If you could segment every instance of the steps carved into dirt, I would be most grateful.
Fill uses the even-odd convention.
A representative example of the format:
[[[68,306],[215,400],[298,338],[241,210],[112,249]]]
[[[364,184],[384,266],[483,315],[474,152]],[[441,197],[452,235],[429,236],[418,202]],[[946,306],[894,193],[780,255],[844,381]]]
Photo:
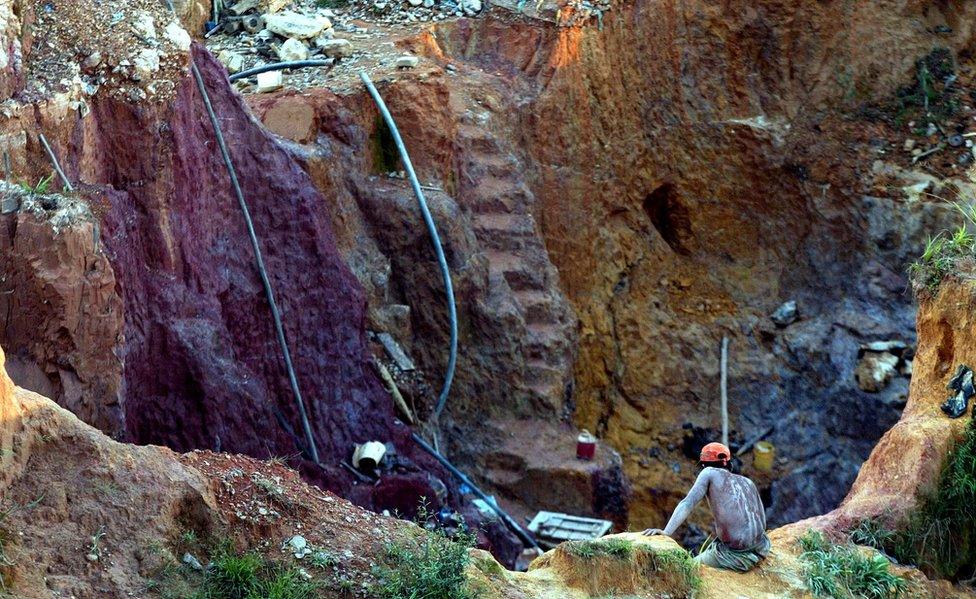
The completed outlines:
[[[535,404],[558,411],[563,407],[574,363],[575,316],[559,286],[558,275],[550,259],[533,212],[534,197],[522,175],[525,170],[512,149],[492,134],[488,128],[462,123],[458,128],[461,180],[459,200],[473,211],[474,232],[484,248],[493,282],[493,292],[509,296],[518,308],[524,325],[523,351],[526,375],[526,390]]]

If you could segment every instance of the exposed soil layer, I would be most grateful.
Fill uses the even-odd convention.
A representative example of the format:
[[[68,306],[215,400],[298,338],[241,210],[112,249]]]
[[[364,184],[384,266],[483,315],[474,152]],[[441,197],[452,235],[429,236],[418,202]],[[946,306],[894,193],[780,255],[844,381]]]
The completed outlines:
[[[891,119],[873,117],[864,109],[886,104],[916,77],[916,62],[937,46],[960,52],[960,72],[967,72],[973,7],[961,4],[887,2],[870,6],[732,3],[720,7],[637,1],[604,16],[604,28],[558,28],[543,19],[524,19],[499,4],[483,19],[463,19],[404,34],[397,45],[423,57],[417,69],[400,73],[378,64],[372,74],[395,116],[423,181],[446,192],[430,194],[458,283],[462,322],[462,366],[450,411],[458,453],[464,455],[473,424],[508,413],[546,421],[565,414],[618,449],[635,491],[629,510],[633,526],[660,524],[697,474],[686,438],[718,435],[719,348],[723,335],[731,338],[730,389],[733,446],[776,426],[769,436],[779,455],[771,476],[752,470],[750,455],[743,458],[747,472],[762,479],[774,524],[825,512],[839,503],[876,440],[897,420],[907,397],[909,378],[898,376],[876,393],[859,389],[855,375],[862,344],[891,339],[914,344],[914,311],[904,272],[927,238],[954,220],[950,210],[907,189],[923,180],[933,195],[968,184],[912,170],[893,145],[905,132]],[[369,294],[369,326],[393,333],[436,380],[446,343],[439,278],[406,188],[383,158],[382,133],[369,100],[349,73],[330,84],[341,96],[315,89],[248,96],[253,110],[304,162],[328,197],[341,249]],[[799,302],[800,320],[781,328],[769,316],[788,299]],[[476,450],[465,461],[480,470]]]
[[[36,104],[10,102],[3,126],[17,179],[34,182],[51,169],[32,131],[44,130],[69,178],[78,186],[89,217],[68,223],[5,208],[2,218],[5,278],[3,341],[15,357],[17,382],[50,393],[87,420],[122,439],[186,450],[199,448],[292,458],[310,479],[378,511],[413,505],[447,485],[446,501],[455,501],[451,479],[409,439],[410,430],[395,419],[392,402],[370,366],[364,331],[365,296],[336,248],[324,202],[304,171],[248,114],[240,97],[232,93],[222,69],[208,53],[198,49],[195,56],[221,122],[261,243],[324,468],[320,469],[299,457],[301,428],[242,218],[201,99],[188,71],[156,71],[156,84],[171,83],[173,94],[148,98],[119,92],[123,84],[111,79],[96,90],[72,87]],[[361,484],[339,465],[350,458],[354,443],[375,439],[393,443],[400,457],[398,472],[379,487]],[[55,36],[66,46],[83,37],[84,19],[69,34],[42,19],[30,31]],[[188,54],[135,36],[138,43],[167,50],[168,63],[188,64]],[[138,89],[149,82],[133,72],[124,84]]]

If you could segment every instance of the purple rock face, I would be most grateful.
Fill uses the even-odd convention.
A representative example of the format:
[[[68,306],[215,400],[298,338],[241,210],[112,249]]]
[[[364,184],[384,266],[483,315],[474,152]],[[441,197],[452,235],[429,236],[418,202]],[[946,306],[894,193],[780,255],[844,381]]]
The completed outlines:
[[[125,306],[124,377],[128,438],[134,442],[166,445],[180,451],[202,448],[244,453],[259,457],[295,455],[302,429],[242,216],[194,80],[185,78],[168,115],[161,116],[127,104],[103,103],[94,108],[101,123],[124,123],[127,133],[104,136],[118,144],[102,156],[113,187],[102,232]],[[348,458],[354,443],[375,439],[395,443],[401,453],[414,458],[408,429],[395,420],[392,403],[369,365],[363,326],[365,305],[364,293],[336,249],[324,200],[297,163],[250,117],[239,97],[231,92],[222,69],[205,52],[196,51],[195,57],[208,87],[245,194],[277,300],[321,459],[331,471],[315,475],[316,468],[303,468],[321,483],[349,495],[349,477],[337,465]],[[422,466],[431,466],[425,455],[414,457]]]

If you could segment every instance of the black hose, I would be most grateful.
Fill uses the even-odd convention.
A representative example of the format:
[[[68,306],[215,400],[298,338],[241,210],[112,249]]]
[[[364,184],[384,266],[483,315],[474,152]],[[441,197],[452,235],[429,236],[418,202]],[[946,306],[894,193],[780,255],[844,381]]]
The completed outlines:
[[[232,82],[266,72],[278,70],[322,66],[332,66],[335,62],[331,60],[301,60],[299,61],[291,61],[275,63],[252,68],[232,75],[228,78]]]
[[[216,139],[247,227],[249,236],[255,256],[257,267],[272,315],[278,342],[282,353],[290,383],[300,415],[309,451],[314,462],[319,463],[319,457],[301,394],[274,293],[264,263],[262,254],[248,207],[243,194],[213,106],[199,70],[191,57],[191,69],[213,127]]]
[[[361,71],[360,76],[382,115],[393,137],[411,184],[434,247],[441,270],[446,290],[450,332],[449,360],[442,389],[435,409],[432,416],[432,422],[437,422],[447,402],[456,366],[458,339],[458,329],[457,314],[452,281],[450,273],[439,235],[405,146],[390,112],[376,88],[365,71]]]
[[[532,537],[506,512],[499,507],[493,499],[489,497],[479,488],[462,472],[454,466],[416,433],[412,433],[413,440],[422,448],[430,454],[456,477],[462,483],[470,487],[476,495],[492,508],[513,532],[528,545],[541,551],[540,547]]]

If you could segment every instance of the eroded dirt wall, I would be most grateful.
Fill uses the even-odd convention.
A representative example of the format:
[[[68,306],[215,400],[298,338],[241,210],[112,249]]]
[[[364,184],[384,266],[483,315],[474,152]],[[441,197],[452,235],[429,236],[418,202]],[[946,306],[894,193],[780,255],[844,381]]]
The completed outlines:
[[[905,2],[767,3],[636,2],[604,16],[604,29],[555,29],[517,20],[459,24],[435,34],[446,55],[496,71],[514,91],[495,114],[517,114],[519,145],[527,154],[538,221],[562,284],[580,319],[580,342],[575,374],[575,422],[599,433],[622,452],[637,491],[631,510],[636,525],[658,523],[676,502],[696,472],[681,451],[686,425],[718,431],[719,346],[724,335],[731,339],[730,386],[733,436],[744,441],[777,424],[770,438],[782,456],[769,492],[774,524],[825,511],[840,501],[876,439],[896,420],[907,395],[907,379],[899,379],[878,395],[860,391],[853,378],[860,344],[873,340],[914,340],[912,305],[904,270],[926,236],[944,221],[939,208],[905,204],[897,194],[875,198],[866,185],[873,160],[885,158],[870,146],[877,126],[857,116],[856,106],[887,96],[913,78],[915,60],[940,46],[967,52],[972,45],[972,6],[962,3]],[[798,300],[802,320],[782,330],[768,316],[787,300]]]

